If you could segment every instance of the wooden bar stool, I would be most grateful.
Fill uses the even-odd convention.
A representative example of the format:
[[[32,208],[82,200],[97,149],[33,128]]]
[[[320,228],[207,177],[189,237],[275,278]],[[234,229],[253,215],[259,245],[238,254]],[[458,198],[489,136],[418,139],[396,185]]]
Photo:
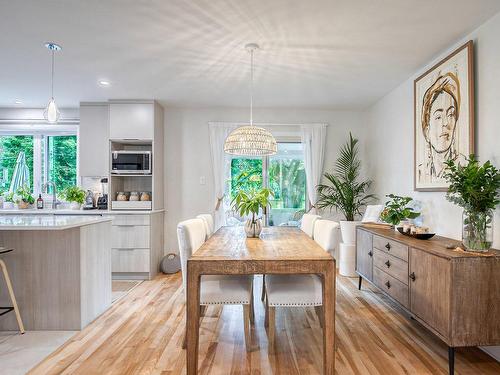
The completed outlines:
[[[0,258],[0,264],[10,297],[12,302],[12,306],[4,307],[0,307],[0,316],[7,314],[9,312],[14,311],[18,324],[21,335],[25,333],[24,327],[19,311],[10,279],[5,262]],[[13,249],[9,249],[0,247],[0,255],[8,253],[13,251]]]

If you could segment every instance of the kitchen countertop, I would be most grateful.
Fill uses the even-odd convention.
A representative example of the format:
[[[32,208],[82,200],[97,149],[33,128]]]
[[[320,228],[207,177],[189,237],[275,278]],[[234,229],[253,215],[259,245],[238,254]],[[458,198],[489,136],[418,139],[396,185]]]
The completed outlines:
[[[49,215],[7,215],[5,216],[0,216],[0,230],[61,230],[78,227],[105,222],[113,221],[111,217],[94,216]]]
[[[99,210],[95,209],[91,210],[82,210],[60,209],[44,209],[40,210],[36,209],[0,209],[0,217],[2,214],[7,215],[91,215],[95,216],[106,215],[134,214],[149,214],[161,212],[166,211],[163,209],[142,211],[140,210],[122,210],[118,211],[104,210]]]

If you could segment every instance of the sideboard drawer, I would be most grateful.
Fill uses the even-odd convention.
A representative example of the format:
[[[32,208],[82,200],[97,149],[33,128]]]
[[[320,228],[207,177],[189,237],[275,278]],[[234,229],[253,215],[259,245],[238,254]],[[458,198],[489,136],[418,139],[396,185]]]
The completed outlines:
[[[403,260],[408,262],[408,246],[402,244],[398,242],[388,239],[384,237],[373,235],[373,247],[381,251],[385,252]]]
[[[408,286],[404,284],[395,278],[386,273],[382,270],[377,267],[373,267],[373,274],[374,284],[382,290],[404,306],[404,307],[408,308],[409,291]]]
[[[112,249],[112,272],[149,272],[150,266],[150,249]]]
[[[408,286],[408,263],[385,252],[375,249],[373,257],[374,266],[382,270],[386,273],[394,277]]]
[[[150,226],[116,226],[112,225],[112,248],[150,248]]]

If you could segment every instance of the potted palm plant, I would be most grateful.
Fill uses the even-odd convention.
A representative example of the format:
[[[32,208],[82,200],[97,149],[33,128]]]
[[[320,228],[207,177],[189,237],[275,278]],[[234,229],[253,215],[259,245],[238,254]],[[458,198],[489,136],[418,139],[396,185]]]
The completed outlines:
[[[245,230],[247,237],[259,237],[262,230],[262,220],[257,217],[260,210],[265,211],[273,194],[271,190],[267,188],[257,189],[251,189],[247,191],[240,189],[231,202],[233,209],[238,212],[240,216],[244,217],[252,213],[252,217],[248,219],[245,224]]]
[[[360,180],[360,176],[361,162],[358,156],[358,140],[354,138],[350,132],[348,141],[341,147],[339,156],[335,163],[333,173],[325,173],[324,176],[328,183],[317,185],[318,199],[316,205],[317,208],[323,209],[327,208],[334,209],[342,214],[345,219],[340,221],[341,231],[344,244],[353,244],[355,241],[355,231],[356,227],[360,222],[355,220],[361,213],[361,209],[368,204],[371,200],[375,199],[375,195],[368,193],[372,184],[372,180]]]
[[[462,242],[467,251],[471,251],[484,252],[489,250],[492,244],[493,238],[493,212],[500,201],[499,190],[500,192],[500,172],[497,168],[493,166],[489,160],[482,165],[476,160],[474,155],[470,155],[463,165],[456,163],[452,160],[445,161],[446,167],[444,176],[449,184],[447,195],[447,199],[463,208]]]

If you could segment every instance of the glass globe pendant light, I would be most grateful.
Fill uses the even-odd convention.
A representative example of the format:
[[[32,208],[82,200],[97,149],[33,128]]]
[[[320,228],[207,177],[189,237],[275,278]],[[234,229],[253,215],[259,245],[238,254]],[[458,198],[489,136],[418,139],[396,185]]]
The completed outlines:
[[[44,116],[45,120],[49,123],[54,124],[59,120],[60,114],[55,101],[53,93],[54,91],[54,52],[62,50],[61,46],[51,42],[45,43],[45,47],[51,51],[52,58],[51,71],[51,98],[48,103],[44,111]]]
[[[250,52],[251,66],[250,99],[250,125],[241,126],[231,132],[224,142],[224,151],[229,154],[247,156],[264,156],[277,154],[277,144],[273,135],[268,130],[253,125],[253,54],[259,47],[256,43],[246,44],[245,49]]]

